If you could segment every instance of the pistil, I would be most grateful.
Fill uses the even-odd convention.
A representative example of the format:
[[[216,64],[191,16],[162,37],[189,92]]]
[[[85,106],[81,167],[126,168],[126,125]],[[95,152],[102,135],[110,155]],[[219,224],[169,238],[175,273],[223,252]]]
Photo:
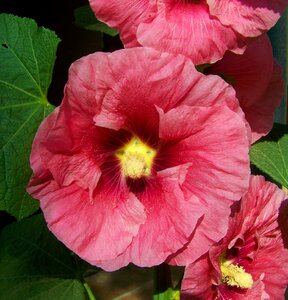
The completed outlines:
[[[252,274],[247,273],[243,267],[232,263],[228,260],[223,257],[220,260],[220,268],[222,275],[222,282],[228,285],[229,286],[247,289],[251,288],[253,285],[253,279],[251,275]]]
[[[154,158],[156,155],[156,150],[147,145],[143,142],[136,136],[130,140],[130,142],[123,147],[117,150],[115,154],[118,159],[119,159],[123,176],[128,177],[132,179],[139,179],[142,177],[146,177],[151,175],[152,166]]]

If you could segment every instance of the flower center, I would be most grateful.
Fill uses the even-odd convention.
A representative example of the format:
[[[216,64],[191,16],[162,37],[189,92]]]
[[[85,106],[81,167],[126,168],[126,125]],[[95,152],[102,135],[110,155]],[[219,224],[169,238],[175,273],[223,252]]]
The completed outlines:
[[[123,147],[119,149],[115,152],[116,157],[119,159],[121,167],[122,172],[124,176],[134,179],[139,179],[144,176],[150,176],[152,167],[153,160],[156,154],[156,150],[155,150],[144,143],[137,137],[133,137],[128,144]]]
[[[222,275],[222,282],[227,284],[228,286],[232,286],[245,289],[251,288],[253,284],[253,279],[251,275],[252,274],[247,273],[243,267],[241,266],[235,265],[233,264],[228,260],[223,257],[220,260],[220,268]]]

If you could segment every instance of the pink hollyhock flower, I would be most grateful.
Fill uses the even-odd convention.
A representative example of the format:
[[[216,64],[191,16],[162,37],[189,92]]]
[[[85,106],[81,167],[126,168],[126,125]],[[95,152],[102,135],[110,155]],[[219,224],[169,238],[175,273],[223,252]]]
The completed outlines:
[[[222,25],[220,21],[209,13],[209,8],[206,1],[191,1],[167,0],[163,1],[155,0],[144,0],[140,1],[130,0],[121,1],[117,0],[112,0],[108,2],[103,0],[90,0],[91,7],[98,19],[117,29],[123,42],[126,47],[133,47],[142,45],[152,47],[160,51],[172,52],[178,54],[183,54],[190,57],[195,64],[201,64],[209,62],[214,62],[223,57],[225,51],[228,49],[237,53],[243,53],[244,49],[244,44],[240,35],[230,28]]]
[[[187,266],[181,288],[181,299],[236,299],[246,299],[250,300],[261,299],[284,299],[284,293],[288,283],[288,250],[283,234],[287,235],[287,221],[287,201],[282,202],[288,196],[275,185],[267,181],[261,176],[255,176],[250,178],[250,188],[241,201],[233,205],[232,212],[229,222],[229,229],[222,241],[212,246],[208,253],[195,262]]]
[[[231,204],[239,199],[248,188],[249,166],[249,143],[244,119],[233,89],[219,77],[212,75],[206,76],[196,71],[191,61],[183,56],[176,56],[145,48],[133,48],[110,53],[96,53],[78,60],[71,66],[62,104],[41,125],[34,140],[31,157],[31,164],[34,174],[28,186],[28,192],[39,201],[50,230],[69,248],[90,263],[108,270],[115,270],[131,262],[139,266],[152,266],[160,263],[190,240],[196,224],[207,226],[211,223],[218,225],[207,232],[200,226],[198,239],[219,241],[226,233]]]
[[[89,0],[91,7],[97,18],[118,30],[125,47],[145,46],[152,47],[160,51],[165,51],[184,55],[190,57],[195,64],[213,63],[222,58],[227,49],[238,54],[242,54],[249,39],[246,38],[258,36],[272,27],[277,21],[288,4],[288,0],[276,0],[272,1],[266,0],[199,0],[195,1],[179,0],[127,0],[123,1],[115,0]]]
[[[267,35],[265,34],[247,46],[247,49],[243,55],[237,55],[231,52],[227,52],[222,59],[204,70],[204,74],[217,74],[231,84],[234,88],[241,107],[252,130],[252,141],[254,142],[266,134],[272,129],[275,110],[279,105],[284,94],[284,84],[280,65],[273,59],[272,49],[270,41]]]

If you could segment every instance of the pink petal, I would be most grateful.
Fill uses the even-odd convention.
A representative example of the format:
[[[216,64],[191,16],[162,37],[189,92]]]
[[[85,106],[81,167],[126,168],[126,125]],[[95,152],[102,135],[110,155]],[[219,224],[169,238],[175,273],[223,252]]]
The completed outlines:
[[[187,95],[198,83],[200,77],[206,77],[197,71],[191,61],[182,56],[162,53],[149,48],[134,48],[115,52],[109,55],[107,64],[113,65],[113,74],[114,78],[113,82],[107,81],[106,85],[111,88],[103,100],[101,113],[95,116],[94,120],[97,125],[114,129],[118,129],[125,125],[128,128],[132,120],[149,120],[149,123],[145,121],[146,125],[158,123],[158,115],[154,105],[156,105],[164,109],[168,109],[173,107],[180,102],[185,101]],[[95,54],[95,68],[99,66],[97,64],[98,58]],[[199,89],[203,90],[204,81]]]
[[[267,244],[261,251],[260,250],[254,260],[249,272],[257,278],[260,274],[264,274],[263,282],[265,286],[264,288],[266,293],[270,295],[271,298],[279,299],[283,299],[283,296],[287,287],[288,281],[288,253],[287,249],[282,248],[278,247],[284,242],[279,237],[272,243]]]
[[[158,7],[158,14],[150,21],[140,23],[137,32],[137,38],[141,45],[155,48],[160,51],[164,51],[182,54],[191,58],[194,64],[201,64],[214,62],[223,57],[224,53],[227,49],[237,53],[242,53],[244,49],[241,40],[237,34],[229,28],[224,26],[215,18],[211,18],[209,13],[207,4],[203,3],[180,3],[180,2],[169,4],[162,0]]]
[[[51,182],[47,193],[44,189],[39,193],[32,196],[40,198],[41,207],[50,230],[69,248],[80,256],[80,257],[93,264],[95,260],[104,259],[113,259],[127,248],[135,235],[137,235],[140,225],[144,223],[146,218],[143,205],[139,201],[133,194],[127,194],[117,195],[109,194],[102,189],[98,191],[94,198],[94,203],[91,202],[87,191],[80,189],[77,185],[73,184],[67,187],[61,188],[54,182]],[[114,268],[120,268],[120,265]]]
[[[280,299],[284,292],[288,283],[288,250],[284,248],[282,234],[279,229],[279,225],[278,220],[280,207],[283,201],[287,197],[284,192],[279,189],[276,185],[265,181],[263,177],[255,176],[250,178],[250,186],[249,191],[242,200],[241,210],[233,219],[233,226],[241,227],[243,223],[242,230],[243,233],[250,231],[254,232],[258,239],[258,249],[254,256],[252,263],[246,266],[247,271],[251,273],[255,279],[260,278],[261,274],[265,274],[263,280],[265,286],[265,290],[270,296],[275,295]],[[244,255],[245,248],[242,249]]]
[[[223,58],[212,66],[205,70],[206,73],[218,74],[227,80],[231,80],[231,83],[235,90],[241,106],[252,131],[252,142],[267,134],[271,129],[273,125],[273,117],[276,107],[279,105],[283,95],[283,81],[281,77],[281,71],[279,65],[273,61],[271,45],[267,35],[263,35],[248,46],[247,49],[243,55],[236,55],[228,51]]]
[[[200,299],[210,300],[214,299],[213,297],[213,293],[211,281],[212,281],[211,276],[212,269],[209,260],[208,255],[205,255],[199,259],[192,264],[188,265],[185,269],[185,273],[182,281],[181,290],[181,300]]]
[[[239,248],[239,252],[238,256],[246,271],[252,275],[254,280],[261,280],[264,284],[265,292],[277,299],[283,297],[284,292],[288,282],[288,250],[284,248],[282,234],[279,229],[279,210],[282,203],[287,196],[275,185],[269,182],[265,181],[264,177],[260,176],[252,176],[250,179],[250,185],[249,190],[241,200],[241,208],[230,220],[228,232],[224,240],[224,242],[235,241],[235,233],[240,231],[243,237],[242,244]],[[250,241],[254,241],[257,240],[257,248],[253,248],[249,245]],[[252,262],[246,263],[242,260],[248,256]],[[235,246],[230,242],[230,247]]]
[[[218,295],[219,295],[217,299],[222,300],[231,300],[229,299],[238,300],[257,300],[255,299],[264,300],[268,300],[269,296],[265,293],[264,289],[264,285],[262,281],[258,280],[258,281],[254,282],[253,287],[250,289],[241,290],[237,289],[233,289],[228,286],[224,284],[217,286],[217,291]]]
[[[78,149],[76,154],[75,152],[74,145],[74,139],[72,137],[70,125],[65,114],[65,111],[58,108],[44,120],[38,130],[37,135],[33,144],[30,161],[34,172],[34,177],[33,181],[37,181],[46,176],[52,176],[60,186],[67,186],[75,182],[84,189],[89,189],[91,200],[92,198],[92,193],[96,187],[101,174],[97,161],[89,156],[84,152],[80,153]],[[77,127],[73,133],[77,133]]]
[[[273,71],[273,56],[271,43],[266,33],[248,45],[246,50],[243,55],[237,55],[228,51],[222,59],[204,71],[205,73],[214,74],[221,76],[228,79],[231,78],[231,84],[236,91],[237,97],[242,107],[247,107],[258,101],[263,94],[271,79]]]
[[[210,13],[218,18],[223,25],[229,26],[244,36],[249,37],[254,37],[260,35],[265,31],[269,30],[278,20],[288,4],[288,0],[228,0],[207,0],[209,7]]]
[[[244,113],[245,111],[245,116],[252,130],[252,140],[253,142],[259,139],[269,133],[273,126],[275,109],[279,106],[283,96],[284,96],[284,82],[282,76],[282,70],[279,64],[274,60],[274,67],[272,76],[271,80],[264,93],[260,100],[248,107],[243,107]]]
[[[133,240],[129,247],[124,254],[119,256],[116,260],[108,262],[97,262],[101,267],[110,271],[114,269],[114,265],[120,262],[126,264],[130,261],[138,266],[147,267],[159,264],[165,260],[167,256],[179,249],[186,243],[194,228],[199,218],[202,216],[203,212],[199,206],[199,200],[193,195],[188,198],[184,196],[180,186],[186,175],[188,165],[165,170],[158,173],[156,185],[151,188],[149,193],[140,194],[141,200],[146,209],[147,218],[145,224],[140,227],[138,235]]]
[[[138,25],[143,21],[149,18],[152,8],[148,9],[151,5],[152,1],[146,0],[120,0],[122,1],[114,0],[90,0],[90,5],[96,16],[99,20],[106,23],[111,27],[116,28],[120,33],[121,38],[126,47],[134,47],[139,45],[136,38],[136,33]]]
[[[281,209],[281,218],[287,218],[287,201],[283,202],[286,196],[277,186],[267,181],[261,176],[251,176],[249,189],[240,202],[233,204],[232,213],[229,222],[229,228],[225,237],[218,243],[213,245],[209,250],[209,254],[204,255],[197,261],[190,264],[186,268],[181,291],[187,298],[182,299],[214,299],[217,297],[224,300],[231,299],[243,300],[266,299],[282,299],[288,283],[288,250],[284,247],[282,234],[279,228],[279,209]],[[233,259],[233,263],[243,266],[246,272],[250,273],[253,277],[254,283],[251,289],[243,289],[230,287],[221,281],[221,274],[219,268],[219,260],[221,255],[228,255],[228,250],[233,247],[238,249],[237,255],[227,257]],[[257,247],[251,248],[254,252],[253,256],[249,253],[249,244],[257,242]],[[214,291],[213,298],[211,298],[212,291]]]
[[[220,240],[225,234],[227,230],[227,223],[230,212],[230,206],[233,201],[239,200],[248,187],[249,170],[248,145],[248,139],[245,124],[242,119],[235,113],[223,105],[224,106],[206,107],[195,107],[181,106],[172,110],[165,114],[160,113],[160,135],[162,139],[183,139],[176,145],[171,155],[171,160],[178,164],[183,163],[190,163],[189,170],[182,186],[184,193],[196,195],[205,211],[204,219],[199,224],[189,244],[177,253],[176,258],[172,256],[170,263],[184,265],[195,260],[209,249],[212,244]],[[178,153],[182,153],[180,157]]]

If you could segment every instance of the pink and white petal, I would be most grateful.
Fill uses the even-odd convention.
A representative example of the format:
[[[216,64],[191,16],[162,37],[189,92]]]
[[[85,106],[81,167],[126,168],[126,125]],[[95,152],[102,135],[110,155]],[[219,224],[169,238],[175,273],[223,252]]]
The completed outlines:
[[[252,132],[252,142],[255,142],[263,136],[267,135],[273,126],[274,115],[276,108],[280,105],[282,98],[284,94],[284,82],[282,76],[282,71],[280,66],[275,60],[274,67],[272,77],[263,95],[258,101],[251,105],[246,107],[244,105],[242,108],[245,114],[245,116],[251,128]]]
[[[181,300],[200,299],[211,300],[213,299],[212,280],[211,275],[212,267],[209,261],[208,255],[205,255],[199,259],[186,267],[181,287]]]
[[[240,0],[207,0],[207,1],[211,15],[216,16],[220,20],[222,24],[230,27],[241,34],[246,37],[253,37],[261,35],[264,32],[270,29],[278,20],[288,5],[288,0]]]
[[[260,37],[248,45],[246,50],[243,55],[237,55],[231,52],[226,52],[223,58],[210,67],[205,70],[205,73],[214,74],[221,76],[231,84],[236,91],[236,95],[242,107],[248,107],[252,104],[257,102],[263,95],[272,77],[274,63],[273,58],[272,47],[268,36],[265,34]]]
[[[40,194],[36,195],[40,198],[41,207],[49,228],[55,235],[60,240],[69,248],[76,253],[82,258],[92,264],[99,259],[113,259],[127,248],[133,239],[138,233],[140,225],[145,222],[146,216],[143,205],[139,201],[134,195],[130,193],[116,195],[110,194],[103,189],[99,189],[92,202],[91,202],[87,191],[80,188],[76,185],[72,183],[69,187],[60,188],[55,181],[51,183],[47,194],[43,188]]]
[[[90,0],[90,5],[97,18],[101,21],[107,23],[111,27],[116,28],[120,33],[121,39],[126,47],[135,47],[139,46],[136,37],[136,33],[138,26],[141,22],[144,22],[151,17],[152,12],[154,11],[153,8],[156,4],[152,5],[154,1],[144,0],[120,0],[122,1],[112,0],[107,1],[105,0]]]
[[[137,38],[141,45],[151,47],[161,51],[165,51],[184,55],[192,59],[194,64],[212,63],[222,58],[227,49],[240,54],[244,52],[244,46],[238,34],[234,32],[231,28],[223,26],[217,19],[210,16],[207,4],[202,2],[200,3],[178,3],[172,5],[162,4],[163,7],[160,6],[157,16],[149,22],[139,24],[137,32]]]

